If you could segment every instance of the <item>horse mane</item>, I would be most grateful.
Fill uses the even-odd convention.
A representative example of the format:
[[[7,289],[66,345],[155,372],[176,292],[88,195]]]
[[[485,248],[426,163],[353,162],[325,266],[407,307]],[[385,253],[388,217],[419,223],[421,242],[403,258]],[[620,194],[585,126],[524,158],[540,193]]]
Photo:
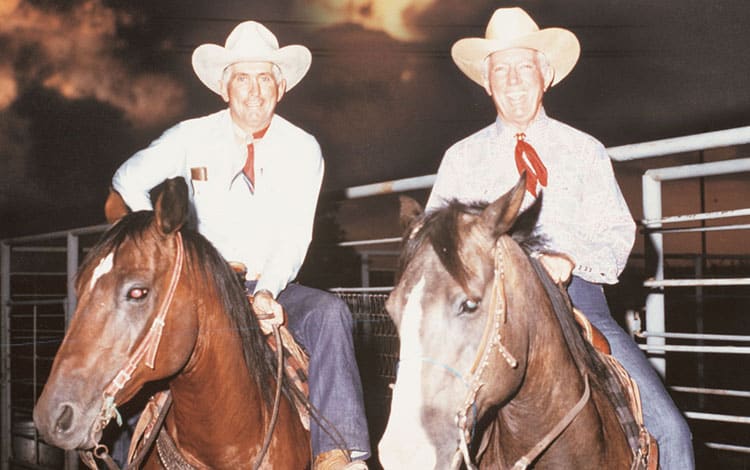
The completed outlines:
[[[399,264],[399,275],[416,255],[419,248],[426,243],[430,243],[447,272],[465,289],[471,272],[461,258],[463,240],[459,231],[459,221],[463,215],[479,216],[489,203],[482,202],[464,203],[457,200],[450,200],[447,205],[423,215],[413,223],[406,237]],[[586,373],[600,384],[608,380],[610,372],[591,345],[582,336],[578,325],[575,320],[569,300],[547,274],[540,262],[529,256],[530,260],[552,303],[555,314],[572,357],[578,369],[582,374]],[[527,210],[520,214],[507,234],[519,245],[526,254],[549,251],[547,247],[548,239],[535,228],[542,202],[541,194]],[[496,239],[504,233],[492,233]]]
[[[430,243],[446,270],[462,288],[466,289],[468,280],[471,273],[461,257],[463,242],[459,229],[460,218],[465,215],[478,216],[487,206],[488,202],[477,202],[465,203],[454,199],[449,201],[446,206],[424,214],[413,222],[407,229],[399,261],[398,278],[423,244]],[[518,217],[508,234],[527,252],[542,251],[548,241],[535,227],[542,201],[542,194],[526,211]],[[503,233],[492,233],[493,237],[498,238]]]
[[[580,373],[587,374],[601,385],[609,379],[610,370],[600,358],[593,345],[582,336],[579,326],[575,318],[570,300],[560,287],[554,283],[539,260],[530,257],[530,261],[550,300],[556,317],[560,325],[565,342]]]
[[[212,244],[204,237],[194,230],[183,228],[181,232],[185,249],[185,261],[189,271],[198,274],[202,284],[214,286],[222,309],[229,318],[240,337],[246,366],[250,375],[260,390],[265,404],[269,409],[273,403],[273,391],[271,386],[275,381],[276,357],[261,334],[259,325],[237,276]],[[133,239],[136,245],[144,240],[147,232],[153,224],[155,214],[151,211],[139,211],[127,215],[106,232],[86,257],[78,272],[82,273],[103,256],[118,249],[126,239]],[[282,386],[285,394],[291,399],[293,393],[285,376]]]

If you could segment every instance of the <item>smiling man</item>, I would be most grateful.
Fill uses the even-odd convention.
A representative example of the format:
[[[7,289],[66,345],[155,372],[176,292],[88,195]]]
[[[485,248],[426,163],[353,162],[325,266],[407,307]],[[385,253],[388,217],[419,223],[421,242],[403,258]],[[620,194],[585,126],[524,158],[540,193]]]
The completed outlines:
[[[544,195],[537,228],[547,237],[550,250],[557,255],[541,255],[540,260],[555,283],[567,283],[571,300],[608,339],[613,353],[639,385],[642,398],[645,424],[658,441],[660,467],[667,470],[694,468],[690,429],[659,378],[635,343],[612,318],[601,284],[615,284],[624,268],[634,241],[635,225],[613,173],[612,165],[603,145],[591,136],[547,116],[542,103],[544,93],[572,72],[580,54],[580,44],[572,32],[559,28],[540,29],[528,14],[520,8],[502,8],[495,11],[486,29],[486,38],[463,38],[452,47],[452,58],[461,71],[485,89],[495,105],[497,117],[494,123],[457,143],[445,152],[426,210],[440,206],[453,198],[463,202],[492,201],[513,187],[522,171],[527,173],[527,186],[523,207],[529,207],[543,189]]]
[[[249,21],[240,24],[229,35],[224,46],[204,43],[194,51],[192,63],[196,75],[212,91],[220,96],[228,107],[213,114],[181,122],[167,131],[147,148],[136,153],[119,168],[113,177],[113,190],[105,208],[108,220],[116,219],[121,200],[132,210],[152,210],[149,191],[166,179],[181,176],[189,182],[191,206],[198,231],[213,243],[226,260],[244,271],[247,293],[253,297],[253,308],[261,319],[261,328],[267,333],[286,316],[293,335],[310,355],[309,382],[310,401],[322,418],[310,420],[315,470],[367,469],[364,459],[371,454],[360,379],[354,354],[351,314],[343,301],[329,293],[292,283],[305,257],[312,235],[312,226],[324,168],[320,146],[314,137],[275,113],[277,103],[307,74],[311,61],[311,52],[301,45],[279,46],[276,37],[260,23]]]

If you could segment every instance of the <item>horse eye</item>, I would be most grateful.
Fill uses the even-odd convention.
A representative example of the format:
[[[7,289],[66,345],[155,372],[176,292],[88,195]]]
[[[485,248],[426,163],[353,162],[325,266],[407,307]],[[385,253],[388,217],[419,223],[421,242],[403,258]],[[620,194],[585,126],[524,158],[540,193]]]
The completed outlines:
[[[480,303],[478,300],[471,299],[467,299],[463,301],[460,307],[460,314],[470,314],[475,312],[478,310]]]
[[[149,288],[139,287],[134,287],[129,290],[127,294],[128,300],[142,300],[146,298],[149,292]]]

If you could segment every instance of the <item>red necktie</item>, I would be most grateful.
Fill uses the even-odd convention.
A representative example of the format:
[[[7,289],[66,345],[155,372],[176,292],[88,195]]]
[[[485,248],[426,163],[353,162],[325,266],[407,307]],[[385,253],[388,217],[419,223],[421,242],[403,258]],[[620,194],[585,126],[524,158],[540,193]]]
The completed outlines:
[[[247,156],[245,164],[242,170],[249,182],[251,191],[255,192],[254,191],[254,181],[255,177],[254,168],[254,143],[252,142],[247,145]],[[263,137],[268,129],[268,126],[260,131],[253,133],[253,140],[259,139]]]
[[[524,133],[519,133],[515,135],[517,142],[515,149],[515,161],[519,174],[526,170],[526,189],[534,196],[536,196],[536,191],[537,181],[543,186],[547,186],[547,170],[540,158],[532,146],[526,142]]]

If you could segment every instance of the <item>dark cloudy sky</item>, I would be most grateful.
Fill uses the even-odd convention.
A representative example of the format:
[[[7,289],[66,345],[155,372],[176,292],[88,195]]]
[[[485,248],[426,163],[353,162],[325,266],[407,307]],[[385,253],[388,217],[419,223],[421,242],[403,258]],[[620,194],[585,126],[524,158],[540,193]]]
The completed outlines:
[[[277,34],[281,44],[302,43],[313,51],[313,65],[306,79],[283,99],[278,112],[318,136],[328,163],[324,190],[434,173],[444,150],[453,142],[490,122],[494,113],[484,91],[462,76],[449,58],[450,45],[461,37],[481,36],[493,9],[511,3],[485,0],[211,0],[196,1],[100,0],[0,0],[0,238],[102,223],[101,209],[112,173],[122,161],[180,119],[209,113],[222,107],[220,99],[201,85],[190,69],[190,55],[196,46],[204,42],[222,43],[238,21],[256,18]],[[745,1],[540,0],[520,2],[542,26],[565,26],[578,34],[584,53],[574,73],[547,95],[547,112],[594,135],[610,146],[740,126],[750,124],[750,57],[745,50],[750,41],[746,25],[750,10]],[[621,182],[640,175],[640,167],[617,167]]]

